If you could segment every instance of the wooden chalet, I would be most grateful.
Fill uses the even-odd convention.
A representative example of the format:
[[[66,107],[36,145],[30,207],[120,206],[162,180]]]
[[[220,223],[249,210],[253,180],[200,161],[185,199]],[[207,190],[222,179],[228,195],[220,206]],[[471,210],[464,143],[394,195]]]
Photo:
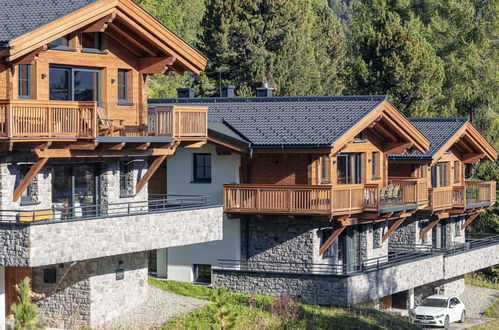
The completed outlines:
[[[16,200],[49,158],[131,156],[155,156],[150,172],[138,186],[139,190],[151,176],[157,166],[180,145],[195,146],[207,141],[207,107],[165,106],[147,109],[147,77],[152,74],[192,72],[196,74],[205,69],[207,61],[205,57],[131,0],[78,0],[61,2],[58,10],[45,10],[43,2],[34,4],[28,13],[21,5],[10,8],[8,13],[0,14],[0,130],[0,151],[30,151],[38,159],[13,195]],[[23,21],[17,21],[16,10],[27,18]]]
[[[496,150],[489,143],[466,118],[410,118],[411,122],[430,139],[431,147],[427,152],[407,152],[401,155],[395,155],[389,156],[388,179],[392,183],[414,181],[420,182],[428,187],[428,202],[421,210],[435,216],[435,220],[421,233],[421,237],[433,228],[441,219],[465,215],[469,215],[467,221],[462,225],[462,229],[466,228],[481,212],[495,203],[496,199],[496,181],[469,181],[465,180],[466,164],[472,164],[484,160],[495,161],[498,155]]]

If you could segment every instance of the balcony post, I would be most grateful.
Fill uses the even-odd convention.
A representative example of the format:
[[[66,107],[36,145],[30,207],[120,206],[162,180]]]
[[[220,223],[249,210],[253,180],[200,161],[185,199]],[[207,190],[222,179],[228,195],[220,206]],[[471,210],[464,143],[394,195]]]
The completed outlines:
[[[6,106],[6,116],[7,126],[6,128],[8,137],[11,138],[13,137],[13,111],[12,107],[11,102],[8,102]]]
[[[47,125],[48,137],[52,137],[54,129],[53,120],[52,106],[50,103],[47,107],[47,111],[48,111],[47,115],[48,119]]]

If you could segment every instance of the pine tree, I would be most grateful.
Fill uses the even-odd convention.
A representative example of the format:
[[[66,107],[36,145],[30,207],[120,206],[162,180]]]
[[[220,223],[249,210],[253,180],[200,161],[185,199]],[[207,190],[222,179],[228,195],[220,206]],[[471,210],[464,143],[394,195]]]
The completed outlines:
[[[413,18],[403,21],[397,12],[390,10],[387,4],[387,0],[367,0],[355,3],[353,16],[349,24],[350,39],[349,39],[352,56],[352,73],[350,83],[351,91],[360,94],[388,94],[400,110],[410,116],[429,116],[441,97],[442,86],[444,75],[442,62],[435,53],[434,49],[424,38],[420,30],[420,23]]]
[[[330,15],[325,22],[318,19],[316,7],[317,1],[307,0],[288,1],[284,0],[227,0],[207,0],[207,8],[203,21],[203,50],[212,62],[208,74],[212,79],[217,80],[221,77],[225,81],[237,84],[239,95],[251,95],[256,87],[266,83],[275,88],[275,95],[308,95],[343,91],[342,80],[337,73],[336,58],[345,55],[344,51],[337,50],[332,54],[325,54],[324,49],[332,45],[343,46],[342,42],[336,40],[318,44],[317,31],[326,30],[330,35],[344,40],[344,35],[335,17]],[[322,72],[325,68],[324,61],[328,61],[332,66],[328,73]]]
[[[36,321],[38,316],[38,308],[31,300],[33,293],[31,290],[30,280],[27,276],[21,283],[16,286],[16,289],[19,293],[18,302],[11,305],[11,310],[14,315],[15,321],[14,329],[37,329]]]

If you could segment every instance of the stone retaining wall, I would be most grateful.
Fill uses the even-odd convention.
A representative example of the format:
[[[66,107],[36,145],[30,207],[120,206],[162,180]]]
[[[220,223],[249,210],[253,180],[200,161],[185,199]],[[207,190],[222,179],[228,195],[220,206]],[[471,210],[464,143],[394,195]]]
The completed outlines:
[[[499,243],[497,244],[488,246],[478,249],[468,251],[452,255],[446,256],[444,260],[445,261],[444,268],[444,279],[450,279],[474,271],[499,264],[499,255],[498,251]]]
[[[146,251],[161,248],[199,243],[222,239],[222,231],[223,211],[221,206],[212,206],[196,209],[160,213],[67,222],[51,223],[17,227],[10,225],[0,225],[0,231],[8,235],[1,237],[2,243],[0,254],[0,266],[27,266],[34,267],[103,257],[113,255]]]

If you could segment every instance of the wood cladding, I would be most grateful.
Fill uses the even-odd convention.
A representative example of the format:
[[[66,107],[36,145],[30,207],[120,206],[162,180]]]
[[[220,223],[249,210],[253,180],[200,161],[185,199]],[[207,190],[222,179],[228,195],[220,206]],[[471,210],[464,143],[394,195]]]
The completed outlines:
[[[307,175],[308,171],[309,159],[307,155],[291,154],[287,155],[277,154],[256,154],[251,160],[249,164],[251,171],[249,183],[256,184],[294,185],[297,184],[308,184],[308,180]]]

